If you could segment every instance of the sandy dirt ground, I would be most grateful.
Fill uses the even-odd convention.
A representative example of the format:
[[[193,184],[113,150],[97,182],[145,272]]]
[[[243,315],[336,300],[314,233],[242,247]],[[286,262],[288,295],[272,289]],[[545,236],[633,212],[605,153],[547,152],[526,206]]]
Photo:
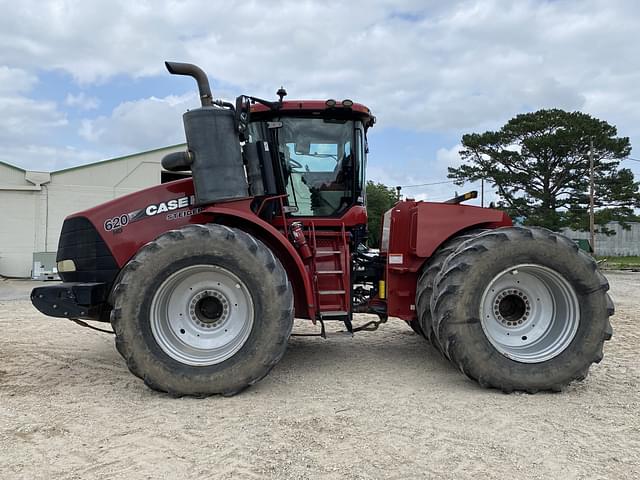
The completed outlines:
[[[27,294],[35,282],[0,280],[0,479],[171,478],[331,478],[372,479],[383,478],[486,478],[551,479],[640,478],[640,349],[639,320],[640,274],[609,272],[616,309],[613,340],[606,345],[604,362],[593,367],[588,378],[560,394],[506,394],[481,388],[457,372],[401,321],[391,321],[377,332],[357,334],[354,338],[292,338],[286,355],[265,380],[233,398],[173,399],[148,389],[128,371],[115,349],[112,337],[77,326],[71,322],[46,318],[31,307]],[[297,322],[296,331],[310,331],[304,322]]]

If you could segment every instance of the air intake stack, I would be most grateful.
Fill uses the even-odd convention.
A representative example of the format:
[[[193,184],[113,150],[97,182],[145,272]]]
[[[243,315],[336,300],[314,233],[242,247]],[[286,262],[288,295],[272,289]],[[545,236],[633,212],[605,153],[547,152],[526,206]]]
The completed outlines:
[[[220,102],[213,103],[211,91],[207,77],[203,70],[192,64],[172,62],[164,62],[170,74],[192,76],[197,82],[202,107],[185,112],[183,119],[188,151],[168,154],[162,161],[163,168],[173,171],[191,170],[192,174],[197,205],[201,205],[247,197],[248,187],[235,120],[235,112],[231,104]]]

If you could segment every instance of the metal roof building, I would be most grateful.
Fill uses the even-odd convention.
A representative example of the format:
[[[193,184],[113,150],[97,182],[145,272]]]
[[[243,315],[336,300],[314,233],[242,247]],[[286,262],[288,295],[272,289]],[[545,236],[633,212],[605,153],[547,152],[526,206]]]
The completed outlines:
[[[7,163],[0,161],[0,203],[2,214],[0,225],[0,276],[17,277],[28,277],[32,275],[34,252],[56,252],[58,239],[64,218],[70,214],[135,191],[160,183],[162,178],[161,159],[168,153],[185,149],[185,145],[181,144],[51,172],[28,171]]]

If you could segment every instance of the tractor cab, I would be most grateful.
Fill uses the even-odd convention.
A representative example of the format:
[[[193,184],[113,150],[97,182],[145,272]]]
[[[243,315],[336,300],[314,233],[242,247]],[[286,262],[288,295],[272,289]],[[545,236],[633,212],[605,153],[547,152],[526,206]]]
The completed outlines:
[[[278,215],[299,220],[325,218],[324,226],[341,226],[340,218],[347,227],[366,224],[365,195],[366,132],[376,121],[368,107],[349,100],[282,100],[287,93],[282,87],[277,93],[280,100],[270,101],[251,96],[240,95],[234,104],[212,98],[206,74],[194,65],[167,63],[170,73],[193,76],[199,86],[202,108],[187,111],[183,117],[188,150],[170,154],[163,159],[163,167],[171,172],[190,171],[193,178],[196,205],[205,205],[251,197],[255,199],[254,208],[267,222]]]
[[[275,172],[280,176],[275,194],[286,195],[287,212],[293,217],[320,217],[333,218],[340,217],[354,205],[364,205],[366,153],[366,132],[375,120],[367,107],[345,100],[339,103],[334,100],[321,101],[289,101],[266,105],[257,102],[251,106],[246,138],[249,145],[261,142],[274,147],[271,156],[276,165]]]

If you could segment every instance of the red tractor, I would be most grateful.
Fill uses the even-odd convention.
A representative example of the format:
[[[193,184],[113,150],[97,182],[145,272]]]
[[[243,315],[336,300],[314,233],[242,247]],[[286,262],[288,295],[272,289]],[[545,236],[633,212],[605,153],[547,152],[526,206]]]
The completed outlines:
[[[169,73],[195,77],[203,106],[183,114],[188,150],[164,157],[163,167],[185,177],[137,192],[69,216],[63,225],[57,253],[58,269],[64,283],[33,289],[31,302],[48,316],[110,322],[115,332],[115,344],[131,371],[150,387],[174,395],[236,394],[264,377],[284,354],[295,317],[319,323],[323,334],[325,321],[344,321],[347,333],[374,329],[391,315],[407,322],[464,373],[484,386],[510,391],[562,390],[570,381],[584,379],[591,364],[602,359],[604,342],[612,336],[609,317],[614,312],[606,281],[593,260],[566,237],[545,229],[513,226],[510,218],[500,210],[461,205],[471,194],[442,203],[401,201],[384,214],[379,254],[368,251],[365,182],[367,133],[376,121],[369,108],[351,101],[284,101],[285,90],[279,89],[277,102],[241,95],[234,104],[213,99],[206,74],[193,64],[166,63]],[[353,313],[372,313],[380,318],[354,329]]]

